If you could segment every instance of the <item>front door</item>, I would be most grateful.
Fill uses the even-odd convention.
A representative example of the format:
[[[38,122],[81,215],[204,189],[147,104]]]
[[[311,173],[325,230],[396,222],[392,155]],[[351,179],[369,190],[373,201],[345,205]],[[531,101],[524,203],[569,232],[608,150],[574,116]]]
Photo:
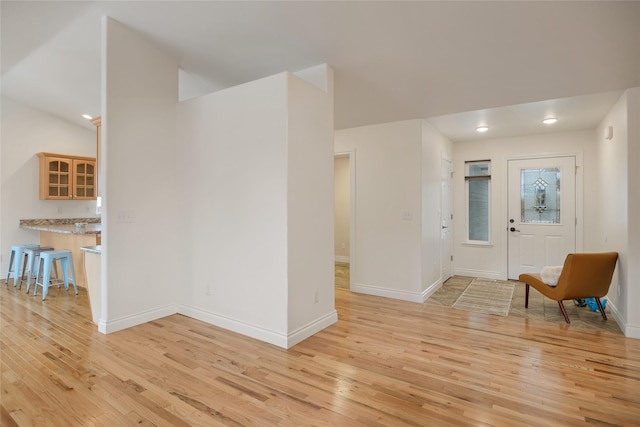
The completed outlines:
[[[567,254],[576,251],[576,193],[575,188],[576,160],[574,156],[518,160],[508,160],[508,279],[517,279],[521,273],[539,273],[543,266],[562,265]]]

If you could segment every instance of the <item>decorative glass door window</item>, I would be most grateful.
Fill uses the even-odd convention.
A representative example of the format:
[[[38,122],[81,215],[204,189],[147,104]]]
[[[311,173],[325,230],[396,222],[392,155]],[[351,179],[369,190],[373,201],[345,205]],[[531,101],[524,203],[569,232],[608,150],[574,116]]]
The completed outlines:
[[[521,169],[520,173],[521,213],[521,223],[532,224],[561,224],[561,193],[560,189],[561,173],[559,168],[537,168],[535,169]]]

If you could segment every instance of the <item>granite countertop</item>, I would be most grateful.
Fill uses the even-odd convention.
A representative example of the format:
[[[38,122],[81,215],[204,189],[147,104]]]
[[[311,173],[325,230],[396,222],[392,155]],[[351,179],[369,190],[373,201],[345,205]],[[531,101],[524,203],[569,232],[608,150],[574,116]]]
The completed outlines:
[[[68,218],[66,219],[44,219],[20,220],[20,227],[26,229],[66,234],[101,234],[101,227],[100,218]],[[74,223],[87,223],[82,227],[77,227]]]
[[[101,254],[101,245],[96,245],[92,246],[80,247],[81,251],[98,254]]]

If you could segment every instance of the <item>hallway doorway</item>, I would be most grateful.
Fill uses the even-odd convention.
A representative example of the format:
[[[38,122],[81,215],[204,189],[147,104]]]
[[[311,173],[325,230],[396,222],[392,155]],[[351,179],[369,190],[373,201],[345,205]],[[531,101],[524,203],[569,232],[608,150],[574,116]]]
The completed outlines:
[[[350,270],[353,266],[352,261],[352,213],[353,199],[352,166],[353,156],[349,151],[344,153],[335,153],[334,159],[334,243],[336,287],[350,289]]]

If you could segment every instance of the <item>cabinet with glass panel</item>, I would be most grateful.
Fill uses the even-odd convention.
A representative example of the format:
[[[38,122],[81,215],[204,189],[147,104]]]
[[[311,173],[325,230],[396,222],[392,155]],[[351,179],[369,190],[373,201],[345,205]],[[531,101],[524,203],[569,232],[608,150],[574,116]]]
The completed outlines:
[[[95,200],[97,195],[96,158],[48,153],[38,153],[39,160],[40,164],[39,169],[39,198],[49,200]]]

